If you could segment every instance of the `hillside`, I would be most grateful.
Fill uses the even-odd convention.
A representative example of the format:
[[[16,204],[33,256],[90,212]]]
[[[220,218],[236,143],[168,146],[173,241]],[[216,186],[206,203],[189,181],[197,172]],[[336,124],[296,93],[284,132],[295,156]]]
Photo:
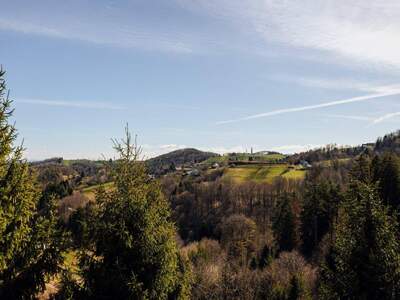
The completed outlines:
[[[400,153],[400,130],[397,131],[389,134],[386,134],[383,138],[378,138],[374,146],[374,151],[377,153],[381,153],[389,151],[391,152]]]
[[[306,173],[305,169],[301,168],[301,166],[296,166],[285,164],[272,164],[270,165],[244,165],[239,167],[231,168],[227,168],[224,173],[223,178],[233,180],[240,183],[248,181],[252,181],[260,183],[272,183],[276,178],[280,177],[288,179],[303,179]]]
[[[286,161],[290,163],[297,163],[303,160],[312,163],[333,160],[342,160],[354,158],[363,153],[367,152],[371,152],[378,155],[388,152],[400,153],[400,130],[395,132],[387,134],[383,137],[379,137],[376,141],[356,146],[339,146],[334,144],[300,153],[297,153],[287,157]]]
[[[192,148],[187,148],[178,150],[165,154],[152,158],[146,161],[147,166],[150,173],[156,175],[161,175],[166,173],[170,171],[174,171],[175,167],[186,166],[195,164],[200,163],[208,159],[215,157],[219,157],[219,155],[215,153],[209,152],[205,152]]]

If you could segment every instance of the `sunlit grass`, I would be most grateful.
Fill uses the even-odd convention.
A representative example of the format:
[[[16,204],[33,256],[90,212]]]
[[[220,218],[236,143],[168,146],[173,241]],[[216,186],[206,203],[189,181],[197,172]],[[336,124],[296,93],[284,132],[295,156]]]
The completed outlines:
[[[277,178],[281,176],[288,179],[303,179],[305,175],[306,171],[298,168],[292,167],[291,168],[286,164],[278,164],[274,165],[248,165],[226,169],[224,176],[225,179],[229,179],[238,182],[244,182],[248,181],[271,183]]]

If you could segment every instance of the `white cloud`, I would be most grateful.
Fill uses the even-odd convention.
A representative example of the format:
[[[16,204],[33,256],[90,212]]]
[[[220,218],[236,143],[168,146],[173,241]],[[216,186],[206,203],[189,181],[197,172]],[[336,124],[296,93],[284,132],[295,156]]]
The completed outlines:
[[[319,148],[320,148],[324,145],[309,144],[305,144],[307,145],[285,145],[273,147],[270,149],[273,151],[280,152],[286,154],[290,154],[303,152],[314,149]]]
[[[254,119],[272,116],[296,112],[311,110],[328,107],[346,104],[365,101],[372,99],[378,98],[395,95],[400,95],[400,89],[391,87],[386,89],[382,88],[382,90],[388,90],[385,92],[372,94],[339,100],[333,101],[312,105],[291,108],[281,109],[267,112],[248,116],[232,120],[220,121],[216,123],[218,125],[232,123]]]
[[[187,148],[187,146],[186,145],[172,144],[156,145],[144,144],[146,145],[142,145],[143,155],[145,159],[151,158],[157,156],[167,153],[177,150]]]
[[[198,148],[203,151],[211,152],[220,154],[222,155],[228,153],[239,153],[243,152],[250,151],[251,147],[252,146],[247,147],[239,145],[235,146],[228,147],[220,146],[202,147]],[[256,147],[258,146],[254,146],[254,149],[258,148]]]
[[[400,31],[399,12],[399,6],[397,1],[386,1],[387,6],[383,6],[379,0],[375,3],[363,1],[317,1],[307,1],[286,2],[282,5],[277,5],[277,1],[269,1],[266,8],[266,17],[270,20],[266,27],[264,19],[256,21],[257,30],[267,39],[271,38],[286,42],[291,45],[311,48],[330,52],[336,55],[348,57],[363,64],[366,63],[383,64],[400,67],[400,41],[397,37]]]
[[[317,52],[326,60],[337,63],[343,58],[347,62],[357,63],[369,67],[374,66],[380,69],[389,67],[398,69],[400,65],[400,3],[395,0],[379,0],[374,2],[362,0],[327,0],[323,1],[313,0],[294,1],[270,0],[216,0],[212,1],[190,0],[175,0],[180,6],[197,13],[206,13],[208,17],[217,18],[220,22],[210,22],[206,20],[206,28],[186,22],[184,18],[175,18],[173,22],[167,19],[156,22],[150,18],[143,18],[141,11],[145,5],[138,5],[133,2],[115,3],[111,6],[83,3],[79,1],[70,1],[60,4],[49,3],[45,6],[38,4],[35,9],[14,9],[19,6],[24,7],[23,1],[15,0],[17,4],[5,8],[0,14],[0,29],[67,39],[73,39],[112,46],[182,53],[205,51],[211,47],[238,49],[250,49],[255,52],[266,54],[273,44],[283,45],[296,48],[306,56],[315,58],[315,52],[304,53],[303,49],[310,49]],[[175,13],[183,15],[188,12],[176,10],[176,7],[168,6]],[[148,6],[145,13],[151,13],[152,7]],[[236,36],[230,36],[236,31]]]
[[[379,69],[390,67],[398,69],[400,65],[400,41],[398,37],[400,32],[400,2],[393,0],[382,0],[374,1],[356,0],[352,1],[342,0],[328,0],[324,1],[310,0],[295,1],[265,0],[244,1],[240,0],[225,0],[205,1],[195,0],[189,1],[177,0],[184,6],[193,10],[202,11],[216,18],[222,19],[235,25],[237,29],[261,37],[265,45],[269,45],[273,42],[281,43],[301,49],[309,49],[317,51],[326,57],[333,56],[333,61],[338,62],[340,58],[368,67],[374,66]]]
[[[19,32],[27,34],[37,34],[54,37],[61,38],[73,38],[73,36],[72,35],[68,35],[54,28],[50,28],[46,27],[46,26],[23,22],[18,22],[14,20],[0,19],[0,29],[5,30],[7,30]]]
[[[161,144],[160,149],[165,150],[172,151],[185,148],[187,147],[185,145],[169,144],[164,144],[166,145],[162,145]]]
[[[96,102],[74,101],[65,101],[53,100],[31,99],[27,99],[19,98],[15,100],[13,100],[17,103],[35,105],[53,106],[68,107],[76,108],[97,109],[119,110],[124,109],[120,106],[119,106],[103,102]]]

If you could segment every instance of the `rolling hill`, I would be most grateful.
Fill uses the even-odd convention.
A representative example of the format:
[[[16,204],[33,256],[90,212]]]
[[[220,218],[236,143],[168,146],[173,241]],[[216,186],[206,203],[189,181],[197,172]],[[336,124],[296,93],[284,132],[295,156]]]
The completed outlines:
[[[245,165],[232,168],[227,168],[224,173],[223,178],[239,182],[252,181],[260,183],[272,183],[276,178],[281,177],[288,179],[303,179],[307,171],[298,166],[294,166],[286,164],[273,164],[271,165]]]
[[[166,173],[170,171],[174,171],[176,167],[191,165],[197,164],[214,157],[219,157],[220,155],[215,153],[209,152],[205,152],[192,148],[187,148],[178,150],[165,154],[152,158],[146,161],[147,166],[150,173],[156,175],[161,175]]]

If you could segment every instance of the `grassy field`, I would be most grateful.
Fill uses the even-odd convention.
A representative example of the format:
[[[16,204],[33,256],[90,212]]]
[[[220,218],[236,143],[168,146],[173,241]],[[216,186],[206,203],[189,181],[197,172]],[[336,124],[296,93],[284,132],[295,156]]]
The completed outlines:
[[[263,165],[253,165],[243,166],[232,168],[227,168],[224,174],[224,178],[233,180],[237,182],[253,181],[261,183],[261,182],[272,183],[274,179],[280,176],[284,178],[291,179],[300,179],[304,178],[306,171],[298,168],[289,168],[289,165],[285,164],[278,164],[274,165],[267,166]]]
[[[98,160],[95,161],[83,159],[73,159],[67,160],[69,159],[65,159],[64,158],[63,163],[66,166],[70,166],[75,163],[90,163],[95,165],[99,167],[102,167],[104,165],[104,161]]]
[[[87,187],[80,190],[81,193],[85,196],[91,200],[94,200],[95,198],[95,194],[96,190],[102,185],[92,185],[94,186]],[[113,182],[110,182],[102,184],[106,190],[108,190],[112,188],[114,184]]]

